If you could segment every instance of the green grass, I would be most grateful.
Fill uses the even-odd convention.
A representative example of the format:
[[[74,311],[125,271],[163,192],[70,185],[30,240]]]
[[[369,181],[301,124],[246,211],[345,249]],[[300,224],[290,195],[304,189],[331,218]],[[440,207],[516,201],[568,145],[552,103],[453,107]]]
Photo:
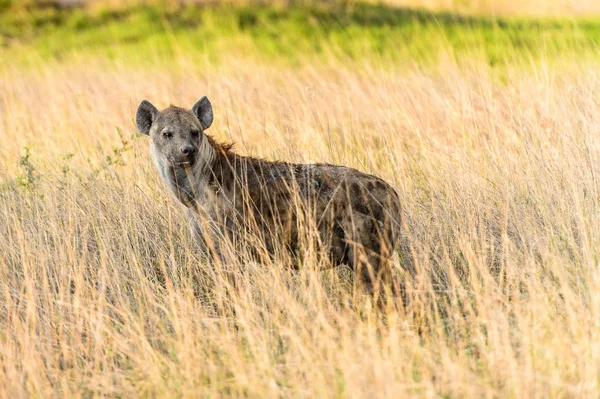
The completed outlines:
[[[5,56],[2,63],[11,63],[31,56],[31,51],[24,52],[23,48],[35,50],[35,61],[61,59],[77,54],[93,53],[140,63],[156,60],[168,61],[171,56],[184,54],[192,59],[209,57],[212,62],[222,61],[222,55],[250,55],[292,64],[305,57],[314,57],[324,60],[333,57],[359,61],[364,58],[379,57],[382,62],[436,64],[441,55],[460,58],[478,59],[493,66],[527,62],[541,58],[563,58],[597,57],[600,38],[600,19],[544,19],[469,17],[448,13],[434,13],[380,5],[359,4],[351,6],[312,6],[285,8],[272,6],[250,7],[187,7],[178,9],[155,6],[150,7],[136,6],[127,8],[92,11],[86,9],[66,10],[51,9],[5,10],[0,16],[0,40]]]

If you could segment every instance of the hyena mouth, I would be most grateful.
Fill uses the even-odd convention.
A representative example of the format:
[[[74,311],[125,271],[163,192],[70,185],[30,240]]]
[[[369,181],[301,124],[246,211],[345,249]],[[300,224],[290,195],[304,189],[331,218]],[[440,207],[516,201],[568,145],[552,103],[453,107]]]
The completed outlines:
[[[176,167],[189,167],[193,166],[194,162],[193,160],[189,160],[191,161],[186,161],[172,162],[172,165]]]

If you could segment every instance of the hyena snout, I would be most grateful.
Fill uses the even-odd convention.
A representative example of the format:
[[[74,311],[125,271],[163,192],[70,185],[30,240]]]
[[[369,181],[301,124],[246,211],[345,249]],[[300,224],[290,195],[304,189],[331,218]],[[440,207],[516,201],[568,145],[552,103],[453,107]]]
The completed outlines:
[[[193,165],[197,161],[198,147],[192,143],[187,140],[182,140],[182,142],[176,144],[172,147],[171,152],[171,162],[177,165]]]
[[[184,158],[189,161],[193,159],[197,153],[197,148],[189,144],[185,144],[180,147],[180,150]]]

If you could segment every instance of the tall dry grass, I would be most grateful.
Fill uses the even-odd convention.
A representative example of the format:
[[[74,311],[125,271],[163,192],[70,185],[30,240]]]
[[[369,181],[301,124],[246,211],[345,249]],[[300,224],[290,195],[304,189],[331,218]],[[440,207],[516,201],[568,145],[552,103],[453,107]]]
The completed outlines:
[[[597,65],[560,66],[541,63],[529,69],[508,69],[501,77],[475,61],[458,66],[450,60],[433,72],[414,68],[382,68],[374,62],[349,65],[334,61],[317,67],[306,62],[294,69],[235,59],[221,66],[192,63],[182,57],[174,64],[149,65],[141,69],[103,60],[48,63],[29,69],[8,66],[0,72],[0,395],[4,397],[128,396],[373,397],[430,396],[465,397],[517,397],[598,396],[600,368],[599,179],[600,133],[596,97],[600,84]],[[204,93],[214,102],[215,122],[209,133],[222,140],[234,140],[240,153],[301,162],[324,161],[349,165],[385,178],[397,188],[403,201],[403,238],[395,267],[406,288],[406,303],[374,310],[368,299],[352,291],[348,270],[287,272],[277,264],[238,264],[242,283],[234,290],[220,272],[204,262],[193,244],[182,214],[165,189],[149,158],[147,137],[137,136],[132,118],[139,101],[146,97],[162,108],[172,103],[189,106]]]

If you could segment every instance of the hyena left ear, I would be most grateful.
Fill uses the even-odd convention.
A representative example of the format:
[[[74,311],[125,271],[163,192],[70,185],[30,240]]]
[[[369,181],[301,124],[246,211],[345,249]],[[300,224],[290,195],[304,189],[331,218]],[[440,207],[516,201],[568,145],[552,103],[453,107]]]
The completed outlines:
[[[213,115],[212,106],[210,102],[206,96],[201,97],[193,106],[191,110],[193,114],[197,117],[201,124],[203,129],[208,129],[211,125],[213,121]]]

